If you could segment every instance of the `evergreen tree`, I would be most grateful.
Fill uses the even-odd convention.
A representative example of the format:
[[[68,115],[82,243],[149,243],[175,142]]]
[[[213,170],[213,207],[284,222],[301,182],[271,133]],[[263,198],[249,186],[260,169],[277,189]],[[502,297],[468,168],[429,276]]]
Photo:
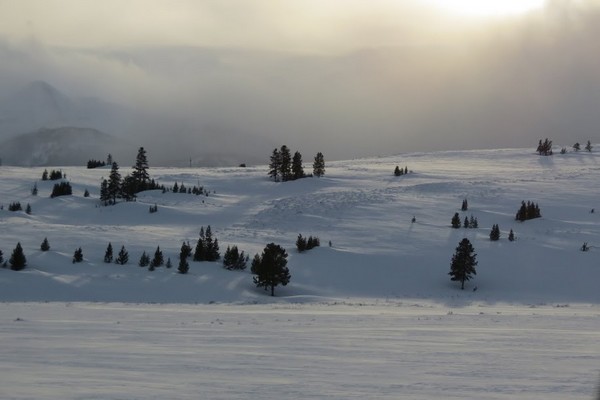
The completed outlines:
[[[586,145],[585,148],[588,152],[591,152],[593,147],[591,144],[590,140],[588,140]]]
[[[113,158],[111,154],[109,153],[107,156],[106,165],[112,165],[113,161]]]
[[[461,227],[461,221],[460,217],[458,213],[455,213],[451,221],[451,224],[453,228],[457,229]]]
[[[489,235],[491,241],[495,241],[499,240],[500,236],[500,232],[499,227],[497,224],[494,224]]]
[[[577,142],[572,146],[574,150],[574,151],[578,152],[581,149],[580,144],[581,143]]]
[[[275,148],[270,158],[269,171],[268,175],[276,182],[279,180],[279,175],[281,168],[281,155],[278,149],[276,148]]]
[[[461,210],[463,211],[467,211],[468,209],[468,203],[467,199],[464,199],[462,203]]]
[[[26,211],[25,209],[26,214],[30,215],[32,213],[32,209],[29,203],[28,203],[26,207]]]
[[[317,177],[322,177],[325,173],[325,166],[324,157],[322,153],[318,152],[315,157],[314,159],[313,168],[313,175]]]
[[[106,249],[104,257],[104,262],[107,263],[111,263],[113,259],[113,250],[112,245],[109,241],[109,243]]]
[[[291,169],[292,173],[292,179],[297,179],[304,178],[305,176],[302,163],[302,158],[301,154],[297,151],[296,151],[293,156]]]
[[[27,261],[20,243],[19,241],[16,246],[12,253],[11,258],[10,256],[9,262],[11,270],[15,271],[19,271],[25,268],[27,264]]]
[[[40,250],[45,252],[50,250],[50,246],[48,241],[46,237],[41,244],[40,246]]]
[[[192,251],[191,247],[189,243],[184,241],[182,244],[181,249],[181,253],[186,259],[190,257],[192,253]]]
[[[252,279],[257,287],[264,287],[265,291],[270,289],[271,296],[274,296],[274,290],[276,286],[281,285],[286,286],[290,280],[290,274],[287,265],[287,253],[281,246],[271,243],[264,248],[262,255],[256,255],[252,263],[251,272],[256,276]]]
[[[170,258],[171,257],[167,258],[167,261],[165,266],[168,270],[169,269],[172,267],[172,263]]]
[[[475,267],[478,263],[476,259],[477,254],[474,253],[474,249],[468,238],[463,238],[456,249],[455,253],[452,257],[450,273],[452,281],[457,281],[461,282],[461,290],[464,290],[464,282],[471,279],[472,275],[476,275]]]
[[[185,274],[189,271],[189,265],[187,261],[188,253],[187,248],[186,250],[182,244],[182,246],[179,257],[178,273]]]
[[[136,187],[134,193],[145,190],[147,189],[147,185],[150,179],[148,172],[148,162],[146,152],[144,148],[140,147],[137,154],[136,159],[135,165],[133,167],[132,177]]]
[[[152,266],[154,267],[158,267],[163,265],[164,264],[164,260],[162,251],[161,251],[159,246],[158,246],[154,254],[154,257],[151,263]]]
[[[513,230],[511,229],[508,236],[508,240],[512,242],[513,241],[515,240],[515,236]]]
[[[206,259],[207,246],[206,245],[206,238],[205,234],[204,229],[205,228],[201,227],[199,238],[196,245],[194,254],[193,259],[195,261],[205,261]]]
[[[466,228],[470,228],[470,222],[468,217],[466,215],[464,221],[463,225],[465,229]]]
[[[118,254],[117,258],[115,261],[115,263],[122,265],[124,265],[128,263],[128,261],[129,257],[124,245],[123,245],[121,249]]]
[[[477,229],[478,227],[478,222],[477,218],[472,215],[471,215],[469,223],[470,223],[470,227],[473,228]]]
[[[306,250],[307,248],[307,240],[300,234],[299,233],[296,243],[296,245],[298,252],[302,252]]]
[[[37,196],[38,194],[38,192],[37,183],[34,183],[34,185],[31,191],[32,196]]]
[[[4,261],[3,257],[3,253],[1,249],[0,252],[0,263],[1,265]]]
[[[399,167],[400,166],[396,166],[394,171],[394,175],[396,176],[400,176],[403,175],[403,170],[401,171]]]
[[[43,172],[41,179],[43,181],[47,181],[48,179],[48,172],[46,168]]]
[[[88,190],[87,191],[87,187],[84,192],[84,197],[87,198],[91,195],[90,194]]]
[[[145,267],[149,265],[150,263],[150,258],[143,250],[143,252],[138,263],[139,266],[141,267]]]
[[[107,205],[110,198],[108,190],[108,181],[104,178],[101,183],[100,192],[100,200],[104,203],[105,207]]]
[[[280,166],[280,173],[282,181],[287,181],[291,179],[292,175],[291,166],[292,168],[292,159],[291,154],[289,149],[286,145],[282,145],[280,149],[280,155],[281,159]]]
[[[240,253],[236,245],[230,248],[229,245],[227,248],[223,258],[223,265],[226,269],[231,270],[245,270],[249,257],[243,251]]]
[[[73,257],[73,263],[77,263],[82,262],[83,258],[82,250],[80,246],[79,248],[75,250]]]
[[[121,180],[122,182],[121,176],[119,172],[119,167],[117,163],[113,162],[107,185],[107,194],[109,199],[112,199],[112,204],[116,204],[116,200],[121,194]]]

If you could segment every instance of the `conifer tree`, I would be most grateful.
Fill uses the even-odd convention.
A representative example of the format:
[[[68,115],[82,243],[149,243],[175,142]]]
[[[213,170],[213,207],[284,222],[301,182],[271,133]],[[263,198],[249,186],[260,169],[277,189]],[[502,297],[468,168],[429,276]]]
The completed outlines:
[[[32,209],[29,203],[28,203],[26,207],[26,211],[25,209],[26,214],[31,215],[32,211]]]
[[[0,252],[0,263],[1,265],[4,261],[3,257],[3,253],[1,249]]]
[[[515,240],[515,236],[513,230],[511,229],[508,236],[508,240],[512,242],[513,241]]]
[[[494,224],[489,235],[491,241],[495,241],[499,240],[500,236],[500,232],[499,227],[497,224]]]
[[[84,192],[84,197],[86,198],[90,196],[90,194],[87,188],[86,188]]]
[[[278,149],[276,148],[275,148],[270,158],[269,171],[268,175],[276,182],[280,179],[279,178],[281,167],[281,155]]]
[[[461,221],[460,217],[458,213],[455,213],[451,221],[451,224],[453,228],[457,229],[461,227]]]
[[[163,265],[164,264],[164,260],[162,251],[161,251],[159,246],[158,246],[154,254],[154,258],[152,260],[151,265],[154,267],[158,267]]]
[[[196,245],[194,254],[193,259],[195,261],[205,261],[206,259],[207,246],[206,243],[206,236],[204,231],[204,227],[201,227],[200,233],[199,234],[199,238]],[[183,252],[183,247],[182,250]]]
[[[282,145],[280,149],[280,155],[281,159],[280,164],[280,173],[282,181],[287,181],[291,179],[292,175],[291,166],[292,168],[292,159],[291,154],[289,149],[286,145]]]
[[[113,259],[113,250],[112,245],[109,241],[109,243],[106,249],[104,257],[104,262],[107,263],[111,263]]]
[[[478,222],[477,218],[472,215],[471,214],[470,221],[470,227],[473,228],[477,229],[478,227]]]
[[[468,203],[467,199],[464,199],[462,203],[461,210],[463,211],[467,211],[468,209]]]
[[[171,257],[167,258],[167,261],[165,265],[166,268],[169,269],[172,267],[172,263],[170,258]]]
[[[322,177],[325,173],[325,166],[324,157],[322,153],[318,152],[315,157],[314,159],[313,166],[313,175],[317,177]]]
[[[119,167],[117,163],[113,162],[111,170],[107,184],[107,194],[109,199],[112,199],[112,204],[116,204],[116,200],[121,194],[121,185],[122,181],[121,176],[119,172]]]
[[[129,257],[124,245],[123,245],[121,249],[118,254],[117,258],[115,261],[115,263],[122,265],[124,265],[128,263],[128,261]]]
[[[111,154],[109,153],[107,156],[106,165],[112,165],[113,161],[113,158]]]
[[[468,217],[466,215],[464,220],[463,227],[466,228],[470,228],[470,222]]]
[[[228,246],[225,252],[223,259],[223,265],[225,269],[232,270],[245,270],[249,257],[242,250],[241,254],[235,244],[232,248]]]
[[[184,248],[185,242],[182,246],[180,253],[179,258],[178,272],[181,274],[186,274],[189,270],[189,265],[187,261],[188,253],[187,249]]]
[[[80,246],[79,248],[75,250],[73,257],[73,263],[77,263],[82,262],[83,258],[82,250]]]
[[[396,166],[394,171],[394,175],[397,176],[401,176],[403,171],[400,170],[399,166]]]
[[[150,258],[146,253],[144,250],[139,260],[138,265],[141,267],[145,267],[149,265],[150,263]]]
[[[588,140],[586,145],[585,148],[588,152],[591,152],[593,147],[590,140]]]
[[[105,207],[108,203],[110,199],[108,189],[108,181],[104,178],[101,183],[100,192],[100,200],[104,203]]]
[[[292,173],[292,179],[296,180],[297,179],[304,178],[305,176],[302,163],[302,157],[300,153],[301,152],[296,151],[293,156],[291,169]]]
[[[19,271],[25,268],[27,264],[27,261],[22,248],[20,242],[18,242],[9,260],[10,269],[14,271]]]
[[[476,259],[477,254],[474,253],[474,249],[468,238],[463,238],[456,249],[455,253],[452,257],[451,264],[451,268],[449,273],[452,281],[457,281],[461,282],[461,290],[464,290],[464,282],[471,279],[472,275],[476,275],[475,267],[478,263]]]
[[[191,247],[189,243],[184,241],[182,244],[181,248],[181,252],[184,256],[186,259],[190,257],[192,253],[192,251]]]
[[[37,196],[38,194],[37,182],[35,182],[33,187],[31,191],[32,196]]]
[[[580,144],[581,143],[577,142],[572,146],[574,150],[574,151],[578,152],[581,149]]]
[[[46,251],[50,250],[50,246],[48,241],[47,238],[44,238],[44,239],[40,246],[40,250],[45,252]]]
[[[134,193],[136,193],[147,189],[147,185],[150,179],[148,172],[148,162],[147,158],[146,151],[143,147],[139,147],[137,156],[135,164],[133,167],[132,177],[134,182],[135,188]]]
[[[48,179],[48,173],[47,169],[45,169],[42,175],[41,180],[43,181],[47,181]]]
[[[307,240],[300,234],[299,233],[296,243],[296,245],[298,252],[302,252],[306,250],[307,246]]]
[[[265,291],[270,289],[271,296],[274,296],[274,290],[276,286],[281,285],[285,286],[289,283],[290,279],[289,269],[287,267],[287,253],[282,247],[273,243],[269,243],[264,249],[261,255],[256,254],[251,267],[251,272],[256,276],[252,279],[257,287],[264,287]]]

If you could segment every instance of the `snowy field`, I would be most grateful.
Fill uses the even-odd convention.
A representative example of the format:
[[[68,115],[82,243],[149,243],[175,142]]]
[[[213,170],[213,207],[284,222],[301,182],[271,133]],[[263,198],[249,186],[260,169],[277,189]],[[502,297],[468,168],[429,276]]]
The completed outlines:
[[[164,185],[202,185],[211,192],[208,197],[155,191],[141,194],[137,201],[104,208],[98,203],[99,183],[109,170],[63,167],[75,195],[49,199],[53,182],[39,181],[44,168],[0,167],[0,248],[7,260],[17,242],[22,244],[29,264],[22,272],[0,269],[0,399],[146,399],[150,398],[263,399],[277,398],[538,399],[593,399],[600,376],[600,249],[600,153],[580,152],[541,158],[528,149],[425,153],[327,163],[326,177],[275,184],[266,178],[266,167],[186,169],[150,168],[150,175]],[[191,262],[187,276],[175,272],[182,241],[195,245],[200,227],[210,225],[223,250],[233,244],[253,256],[271,241],[281,245],[289,252],[290,285],[276,288],[275,299],[253,286],[250,270],[233,272],[223,269],[221,263]],[[478,257],[477,274],[463,291],[448,276],[451,256],[462,237],[470,238]],[[152,254],[158,245],[175,266],[152,271],[136,266],[142,251]],[[519,223],[514,218],[522,200],[538,202],[543,217]],[[123,244],[131,257],[128,265],[104,264],[103,255],[109,241],[117,252]],[[300,254],[295,249],[297,234],[319,236],[322,247]],[[479,229],[450,228],[453,213],[478,219]],[[9,202],[30,203],[33,214],[7,211]],[[499,224],[502,239],[491,243],[488,235],[493,224]],[[413,173],[394,178],[394,166],[407,166]],[[72,264],[73,251],[81,246],[85,262]],[[123,175],[129,173],[133,160],[118,160]],[[39,250],[45,236],[52,247],[48,253]],[[468,212],[459,211],[464,198],[470,203]],[[513,229],[518,240],[507,241],[508,230]],[[31,189],[36,181],[40,193],[32,197]],[[159,212],[150,215],[148,208],[156,203]],[[587,253],[579,250],[585,241],[591,248]],[[85,188],[92,196],[83,198]]]

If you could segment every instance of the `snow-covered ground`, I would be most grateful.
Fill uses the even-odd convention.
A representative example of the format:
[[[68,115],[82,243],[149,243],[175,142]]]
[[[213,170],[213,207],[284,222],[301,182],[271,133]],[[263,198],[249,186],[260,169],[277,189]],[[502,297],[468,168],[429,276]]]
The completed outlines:
[[[265,167],[186,169],[150,168],[151,176],[163,184],[204,185],[210,196],[152,192],[142,193],[137,201],[104,208],[97,201],[101,177],[107,177],[109,170],[63,167],[75,195],[49,199],[53,182],[39,181],[44,168],[0,167],[0,248],[7,260],[17,242],[22,243],[29,265],[22,271],[0,270],[0,398],[30,399],[45,398],[117,399],[180,398],[240,399],[255,398],[359,398],[592,399],[600,372],[600,268],[597,255],[600,244],[599,153],[580,152],[541,158],[528,149],[499,150],[438,152],[327,163],[326,177],[279,183],[268,181]],[[253,286],[250,271],[227,272],[219,263],[192,262],[186,276],[175,271],[182,241],[195,245],[200,227],[210,225],[222,249],[234,244],[252,256],[273,241],[289,251],[290,285],[276,288],[275,299]],[[451,256],[462,237],[469,237],[478,255],[477,274],[463,292],[448,276]],[[158,245],[175,266],[152,271],[136,266],[142,251],[152,254]],[[522,200],[538,202],[543,218],[520,223],[513,220]],[[129,265],[104,264],[103,255],[109,241],[116,252],[125,244],[130,256]],[[322,247],[298,254],[294,244],[298,234],[319,236]],[[478,218],[479,229],[450,228],[453,213]],[[32,215],[6,210],[12,201],[31,204]],[[491,225],[499,224],[502,234],[499,243],[488,240]],[[76,265],[70,261],[76,248],[83,248],[84,262]],[[407,166],[413,173],[394,178],[394,166]],[[38,250],[45,236],[52,247],[48,253]],[[118,160],[125,175],[134,160]],[[459,211],[464,198],[470,203],[468,212]],[[518,240],[507,241],[508,230],[513,229]],[[591,248],[587,253],[579,250],[585,241]],[[38,197],[29,193],[37,181]],[[156,203],[158,213],[147,212]],[[82,197],[87,188],[92,197]]]

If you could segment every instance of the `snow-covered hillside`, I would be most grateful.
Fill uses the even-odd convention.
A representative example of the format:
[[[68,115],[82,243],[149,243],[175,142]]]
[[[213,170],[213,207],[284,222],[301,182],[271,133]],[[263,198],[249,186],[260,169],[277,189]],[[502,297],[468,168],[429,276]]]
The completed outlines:
[[[291,283],[276,289],[277,300],[299,301],[350,298],[394,299],[419,298],[454,304],[477,302],[554,303],[600,303],[600,270],[596,255],[600,241],[598,190],[600,179],[599,153],[580,152],[541,158],[528,149],[496,150],[425,153],[327,163],[326,176],[283,183],[268,181],[266,167],[182,169],[150,168],[151,176],[169,188],[176,182],[187,186],[202,185],[211,193],[208,197],[155,191],[142,193],[137,201],[105,207],[98,202],[100,179],[108,176],[108,170],[79,167],[62,167],[73,187],[73,196],[49,198],[53,181],[39,181],[44,168],[0,167],[0,205],[0,248],[7,260],[18,241],[22,244],[29,264],[22,272],[0,269],[0,301],[92,301],[184,303],[233,302],[272,302],[265,292],[254,287],[249,269],[240,273],[225,270],[220,263],[192,262],[187,276],[176,273],[180,245],[187,240],[194,247],[200,228],[210,225],[223,250],[233,244],[252,256],[272,241],[288,249]],[[466,236],[472,242],[478,257],[477,274],[463,292],[448,276],[450,260],[459,241]],[[158,245],[174,264],[174,269],[159,268],[151,272],[136,265],[143,251],[152,254]],[[524,222],[515,222],[515,214],[523,199],[538,202],[543,218]],[[117,252],[124,244],[130,255],[129,265],[104,264],[103,255],[109,241]],[[301,254],[294,249],[297,234],[319,236],[322,246]],[[454,213],[479,219],[479,229],[451,229],[450,221]],[[32,205],[32,215],[7,210],[8,204],[15,201]],[[499,224],[502,238],[497,243],[488,240],[492,224]],[[78,265],[70,262],[77,247],[83,248],[84,262]],[[411,173],[397,178],[392,173],[396,165],[407,166]],[[122,174],[128,173],[133,160],[119,160]],[[41,253],[40,244],[47,237],[52,250]],[[466,213],[459,210],[465,197],[470,205]],[[513,228],[517,239],[509,243],[506,235]],[[158,213],[149,214],[149,206],[158,204]],[[40,192],[35,197],[30,192],[35,182]],[[586,241],[591,248],[587,253],[579,250]],[[86,188],[92,196],[82,197]]]

